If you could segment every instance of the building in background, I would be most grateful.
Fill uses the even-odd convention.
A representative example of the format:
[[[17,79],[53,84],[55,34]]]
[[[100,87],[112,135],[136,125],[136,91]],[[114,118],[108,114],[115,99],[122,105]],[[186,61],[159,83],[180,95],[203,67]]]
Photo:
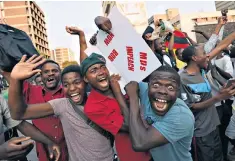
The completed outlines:
[[[130,22],[133,26],[136,29],[137,33],[142,34],[146,28],[148,24],[148,20],[147,15],[146,6],[145,2],[135,1],[125,2],[127,1],[103,1],[102,4],[103,11],[103,15],[106,17],[108,16],[112,8],[112,7],[117,6],[117,7],[122,14],[128,18]]]
[[[48,41],[46,25],[45,16],[43,12],[36,3],[35,1],[0,1],[0,6],[1,12],[0,16],[2,16],[1,19],[4,19],[6,24],[7,24],[14,27],[24,31],[28,34],[36,48],[37,48],[40,54],[44,54],[48,59],[50,56]]]
[[[63,67],[63,63],[67,62],[65,61],[70,62],[75,61],[75,56],[73,52],[68,48],[57,48],[51,51],[51,59],[55,61],[59,64],[62,69]]]
[[[157,19],[161,19],[169,21],[176,28],[184,32],[187,32],[188,34],[191,38],[199,43],[201,43],[207,41],[200,35],[196,34],[190,31],[197,29],[202,31],[205,32],[210,35],[214,30],[216,25],[218,22],[218,17],[222,16],[220,11],[210,12],[203,12],[188,14],[180,14],[178,10],[179,9],[168,9],[167,11],[166,9],[166,14],[157,14],[149,18],[149,22],[153,20],[156,21]],[[232,32],[234,31],[235,19],[235,10],[229,10],[227,16],[228,14],[228,23],[225,27],[224,36],[226,36]],[[154,33],[156,37],[159,35],[159,28],[157,28]]]
[[[215,6],[217,11],[220,11],[224,9],[233,10],[235,9],[235,1],[215,1]]]

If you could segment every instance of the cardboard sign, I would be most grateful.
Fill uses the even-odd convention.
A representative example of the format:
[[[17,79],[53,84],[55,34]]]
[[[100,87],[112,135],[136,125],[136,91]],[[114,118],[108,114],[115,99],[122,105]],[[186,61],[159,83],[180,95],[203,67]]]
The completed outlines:
[[[112,23],[112,28],[109,34],[104,32],[100,30],[97,36],[97,45],[96,45],[100,52],[100,54],[104,56],[108,62],[107,65],[110,71],[115,70],[116,74],[120,74],[122,77],[122,83],[126,84],[131,81],[135,81],[140,82],[145,78],[153,71],[158,68],[161,64],[157,58],[149,47],[142,38],[135,30],[128,20],[120,13],[115,6],[110,13],[109,18]],[[89,55],[94,52],[91,48],[85,51]]]

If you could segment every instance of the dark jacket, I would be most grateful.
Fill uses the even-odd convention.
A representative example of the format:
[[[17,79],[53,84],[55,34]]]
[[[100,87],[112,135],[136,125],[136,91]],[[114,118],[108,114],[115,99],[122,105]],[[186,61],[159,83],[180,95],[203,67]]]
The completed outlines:
[[[27,55],[27,57],[30,57],[35,54],[39,55],[32,42],[28,35],[25,32],[8,25],[2,24],[0,24],[0,68],[6,71],[10,72],[14,66],[16,64],[17,64],[23,55]]]

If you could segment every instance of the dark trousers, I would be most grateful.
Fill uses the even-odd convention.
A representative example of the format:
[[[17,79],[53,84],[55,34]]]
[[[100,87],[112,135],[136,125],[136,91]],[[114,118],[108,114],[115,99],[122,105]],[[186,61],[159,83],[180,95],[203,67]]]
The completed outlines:
[[[220,127],[219,125],[220,136],[222,144],[223,151],[223,155],[226,161],[227,157],[228,150],[228,146],[229,140],[234,147],[235,145],[235,140],[230,139],[225,135],[225,131],[226,131],[228,124],[229,126],[230,119],[232,115],[232,105],[233,101],[231,100],[226,100],[224,104],[222,101],[222,104],[223,105],[215,107],[217,108],[217,110],[221,123]]]
[[[209,134],[205,136],[201,137],[195,137],[193,140],[193,149],[192,149],[194,161],[223,161],[223,158],[222,147],[218,129],[216,129]]]

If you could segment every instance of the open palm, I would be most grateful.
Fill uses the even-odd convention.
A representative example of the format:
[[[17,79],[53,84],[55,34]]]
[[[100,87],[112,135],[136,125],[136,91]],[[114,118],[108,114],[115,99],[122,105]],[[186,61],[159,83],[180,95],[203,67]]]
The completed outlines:
[[[30,58],[27,61],[26,58],[27,58],[26,55],[24,55],[19,62],[14,67],[11,73],[11,77],[14,79],[20,80],[24,80],[31,77],[32,76],[37,73],[42,71],[39,69],[35,69],[44,62],[45,62],[45,59],[41,56],[34,55]]]

